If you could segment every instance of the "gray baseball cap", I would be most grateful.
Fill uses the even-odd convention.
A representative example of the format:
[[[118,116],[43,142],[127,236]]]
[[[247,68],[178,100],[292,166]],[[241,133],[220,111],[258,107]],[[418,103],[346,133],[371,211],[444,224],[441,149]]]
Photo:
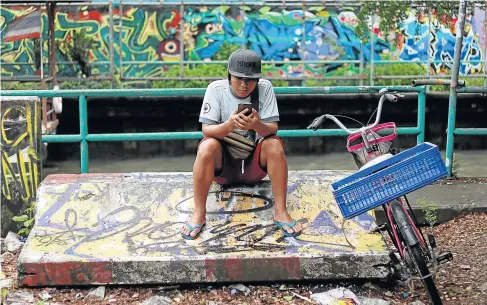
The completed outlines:
[[[240,49],[235,51],[229,56],[228,63],[228,70],[230,74],[238,77],[249,78],[262,78],[261,67],[261,59],[254,51],[246,49]]]

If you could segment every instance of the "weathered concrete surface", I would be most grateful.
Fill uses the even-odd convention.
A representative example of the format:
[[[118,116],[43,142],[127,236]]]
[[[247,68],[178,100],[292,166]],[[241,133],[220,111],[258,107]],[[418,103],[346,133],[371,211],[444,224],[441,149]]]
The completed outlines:
[[[11,231],[16,233],[23,228],[23,222],[13,222],[12,217],[21,215],[35,201],[37,188],[41,179],[41,115],[40,98],[31,96],[15,97],[0,96],[1,114],[0,131],[1,137],[0,145],[1,165],[0,181],[1,189],[1,212],[1,229],[0,236],[4,237]]]
[[[429,202],[436,210],[436,223],[442,223],[451,220],[457,216],[472,213],[487,213],[487,184],[481,180],[469,182],[450,180],[445,182],[440,184],[434,184],[428,185],[409,194],[407,196],[417,220],[421,224],[428,224],[425,218],[425,211],[423,202]],[[381,223],[385,221],[385,214],[382,208],[380,207],[375,209],[376,222]]]
[[[273,204],[270,181],[264,181],[252,187],[234,187],[225,189],[213,184],[208,199],[207,225],[200,238],[194,241],[186,241],[180,235],[182,225],[189,217],[193,206],[191,173],[159,173],[51,175],[42,182],[38,193],[36,223],[19,258],[20,284],[29,286],[62,285],[169,283],[315,279],[384,278],[388,272],[381,265],[387,263],[389,259],[380,235],[368,232],[373,223],[372,212],[347,221],[343,219],[329,189],[331,182],[344,177],[348,172],[324,171],[294,171],[289,174],[288,205],[291,215],[308,226],[299,238],[285,238],[272,222]]]

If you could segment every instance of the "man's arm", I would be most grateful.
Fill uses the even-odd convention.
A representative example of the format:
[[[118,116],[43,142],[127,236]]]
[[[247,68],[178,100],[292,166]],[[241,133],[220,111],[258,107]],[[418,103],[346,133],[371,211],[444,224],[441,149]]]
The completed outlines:
[[[233,126],[228,122],[230,121],[226,121],[225,123],[213,125],[209,124],[202,124],[202,131],[204,135],[204,136],[222,139],[226,136],[232,131],[233,131]]]
[[[256,122],[254,129],[257,133],[263,137],[267,136],[271,134],[277,134],[278,128],[279,115],[276,97],[274,91],[273,87],[271,82],[267,80],[262,80],[262,85],[265,89],[264,93],[263,102],[260,111],[260,117],[261,119]],[[259,116],[256,112],[254,115]]]
[[[275,122],[266,123],[259,120],[255,123],[254,129],[257,133],[263,137],[265,137],[271,134],[277,134],[278,128],[278,124],[279,123]]]

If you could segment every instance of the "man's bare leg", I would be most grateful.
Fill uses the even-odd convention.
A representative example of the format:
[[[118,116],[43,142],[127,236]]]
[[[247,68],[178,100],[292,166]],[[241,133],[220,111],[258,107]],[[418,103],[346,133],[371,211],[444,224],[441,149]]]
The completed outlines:
[[[263,141],[260,156],[260,163],[263,168],[267,167],[267,172],[270,178],[275,202],[275,221],[291,223],[293,220],[289,214],[286,207],[286,202],[288,178],[288,170],[287,161],[282,144],[279,140],[272,138],[268,138]],[[289,233],[300,232],[303,228],[301,224],[297,223],[293,228],[286,226],[282,227]]]
[[[216,139],[210,138],[202,142],[199,146],[193,169],[193,183],[194,199],[195,207],[191,218],[188,223],[193,226],[205,223],[206,219],[206,202],[209,190],[214,177],[215,170],[220,170],[222,167],[222,148],[220,143]],[[197,228],[192,231],[185,225],[183,227],[182,233],[186,235],[196,236],[201,229]]]

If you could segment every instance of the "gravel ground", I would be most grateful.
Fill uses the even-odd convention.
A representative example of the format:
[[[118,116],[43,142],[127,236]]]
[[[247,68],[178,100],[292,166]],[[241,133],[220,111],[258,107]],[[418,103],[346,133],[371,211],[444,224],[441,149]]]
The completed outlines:
[[[348,288],[358,296],[382,299],[398,305],[410,305],[417,301],[421,301],[428,305],[424,290],[420,282],[414,282],[413,287],[383,284],[371,282],[354,282],[312,283],[308,282],[292,283],[263,283],[250,285],[244,283],[248,293],[232,288],[227,285],[169,286],[107,287],[103,299],[85,297],[97,287],[71,289],[59,288],[19,289],[16,283],[16,261],[20,251],[14,253],[3,253],[2,273],[8,279],[13,279],[14,283],[8,292],[8,299],[15,293],[23,292],[33,295],[34,301],[26,304],[139,304],[154,296],[161,296],[159,304],[203,304],[212,305],[235,304],[318,304],[310,299],[310,295],[338,287]],[[436,277],[437,286],[442,294],[445,305],[487,305],[487,214],[474,214],[459,217],[447,223],[434,227],[439,251],[443,249],[453,252],[454,260],[441,268]],[[46,302],[40,302],[42,296],[46,298]],[[162,298],[169,302],[161,302]]]

